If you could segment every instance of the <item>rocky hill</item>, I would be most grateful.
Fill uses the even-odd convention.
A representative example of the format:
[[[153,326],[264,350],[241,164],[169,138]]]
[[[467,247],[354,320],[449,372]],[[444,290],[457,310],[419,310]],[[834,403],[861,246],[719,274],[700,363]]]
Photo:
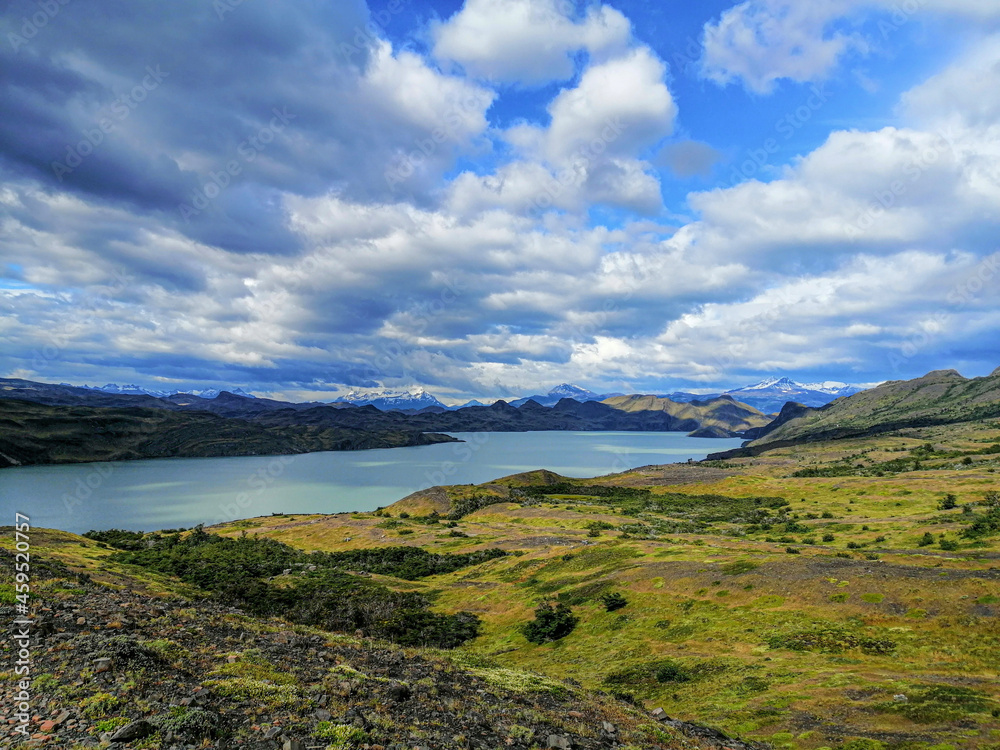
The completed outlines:
[[[25,744],[12,715],[0,731],[0,745],[68,749],[110,747],[126,749],[244,748],[248,750],[412,750],[571,748],[587,750],[623,748],[658,750],[755,747],[698,725],[672,720],[661,711],[653,716],[608,695],[585,691],[576,684],[494,665],[489,659],[396,645],[260,617],[206,599],[187,600],[177,595],[150,596],[139,579],[120,579],[127,589],[111,588],[56,562],[35,565],[35,586],[40,595],[33,608],[33,668],[30,738]],[[7,680],[2,690],[5,707],[15,706],[16,683]],[[88,540],[57,533],[55,544],[86,547]],[[4,566],[13,564],[10,553],[0,550]],[[14,608],[4,605],[0,610],[10,621]]]
[[[601,402],[612,407],[629,413],[648,412],[663,412],[677,419],[695,421],[700,425],[692,436],[717,437],[736,437],[749,430],[762,428],[771,422],[772,418],[764,414],[754,407],[738,402],[729,396],[679,403],[666,398],[647,395],[634,395],[609,398]]]
[[[327,450],[349,450],[431,444],[454,441],[450,437],[403,429],[367,430],[349,427],[323,427],[286,423],[269,425],[202,412],[179,412],[161,408],[54,406],[15,400],[0,400],[0,468],[9,466],[174,457],[203,457],[294,454]]]
[[[749,434],[753,439],[742,449],[714,455],[709,458],[721,458],[755,454],[778,447],[808,442],[874,435],[901,429],[942,425],[1000,417],[1000,367],[988,376],[968,379],[954,370],[939,370],[909,381],[890,381],[816,409],[794,404],[788,405],[773,423]]]

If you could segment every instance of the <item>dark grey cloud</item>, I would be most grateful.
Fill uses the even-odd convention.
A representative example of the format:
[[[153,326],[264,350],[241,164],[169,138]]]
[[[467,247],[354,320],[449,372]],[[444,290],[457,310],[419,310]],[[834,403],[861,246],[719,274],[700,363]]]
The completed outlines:
[[[23,36],[24,21],[40,10],[38,3],[13,1],[0,17],[0,164],[8,179],[31,178],[48,190],[71,191],[88,199],[129,205],[196,240],[238,252],[290,253],[301,249],[280,208],[280,194],[318,195],[332,189],[356,199],[383,200],[424,193],[454,156],[453,142],[442,145],[423,163],[423,170],[394,191],[384,175],[401,150],[411,149],[446,111],[416,116],[393,97],[392,86],[412,87],[400,95],[419,98],[432,73],[411,60],[411,78],[379,76],[380,67],[408,64],[381,51],[364,0],[331,3],[315,0],[285,5],[181,0],[167,4],[115,2],[65,4],[29,39]],[[453,99],[475,89],[456,82]],[[444,109],[445,99],[429,104]]]

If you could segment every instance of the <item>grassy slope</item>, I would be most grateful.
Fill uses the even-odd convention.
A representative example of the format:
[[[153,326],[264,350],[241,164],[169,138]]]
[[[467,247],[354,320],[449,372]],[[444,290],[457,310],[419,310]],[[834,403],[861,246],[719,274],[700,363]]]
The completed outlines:
[[[492,505],[462,519],[455,530],[399,518],[398,513],[446,512],[446,500],[490,492],[503,498],[506,485],[552,483],[553,475],[522,476],[484,488],[456,487],[416,495],[389,509],[392,519],[370,514],[268,517],[230,524],[224,533],[262,533],[307,549],[339,549],[413,543],[434,551],[461,551],[498,545],[523,554],[414,584],[434,596],[441,610],[470,609],[485,618],[485,633],[466,649],[495,657],[501,664],[573,678],[590,687],[602,687],[610,674],[633,668],[622,686],[648,705],[663,705],[671,715],[708,722],[791,748],[833,747],[849,736],[878,737],[898,747],[994,748],[1000,745],[1000,721],[988,712],[1000,706],[996,679],[1000,664],[1000,541],[995,537],[974,544],[957,536],[969,518],[960,509],[940,511],[937,504],[947,492],[956,494],[960,504],[981,501],[985,492],[999,488],[997,455],[925,460],[920,471],[828,477],[789,477],[796,469],[869,465],[885,462],[931,441],[937,448],[971,453],[1000,440],[1000,424],[977,423],[925,428],[870,438],[797,446],[722,465],[653,467],[592,482],[693,494],[717,493],[735,498],[753,495],[785,497],[805,530],[746,532],[746,525],[720,522],[700,534],[669,533],[659,539],[622,539],[620,530],[602,530],[596,539],[587,537],[587,524],[600,520],[613,525],[637,520],[574,495],[529,508],[512,502]],[[582,622],[570,636],[552,645],[531,646],[517,630],[542,598],[568,594]],[[770,646],[768,638],[830,625],[853,637],[891,639],[897,646],[892,654],[870,655],[855,647],[835,654]],[[989,701],[978,706],[968,695],[958,694],[943,720],[933,721],[942,703],[920,703],[930,685],[982,691]],[[641,670],[671,658],[693,675],[688,682],[661,682]],[[610,614],[593,597],[602,590],[622,591],[630,604]],[[961,542],[957,552],[916,544],[925,532]],[[898,694],[908,695],[909,717],[886,709]],[[835,534],[833,542],[821,542],[823,533]]]
[[[935,371],[915,380],[890,382],[837,401],[825,409],[814,410],[779,427],[750,445],[754,447],[785,440],[800,440],[811,436],[834,437],[903,426],[954,422],[976,418],[992,418],[1000,415],[1000,368],[988,377],[967,379],[953,370]]]
[[[753,407],[725,398],[719,398],[695,404],[674,402],[669,399],[648,395],[631,395],[606,399],[602,403],[627,412],[652,411],[663,411],[680,419],[693,419],[699,422],[703,428],[719,427],[734,432],[739,432],[767,425],[772,419]]]

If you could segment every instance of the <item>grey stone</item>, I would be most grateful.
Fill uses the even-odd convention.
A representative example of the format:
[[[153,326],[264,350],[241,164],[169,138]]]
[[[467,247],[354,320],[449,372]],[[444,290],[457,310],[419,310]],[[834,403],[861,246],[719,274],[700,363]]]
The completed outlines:
[[[282,730],[280,727],[270,727],[264,734],[265,739],[271,739],[281,734]]]
[[[332,716],[331,712],[323,708],[319,708],[314,712],[314,716],[321,721],[326,721],[331,720]]]
[[[658,707],[652,711],[652,717],[659,721],[666,721],[670,719],[662,707]]]
[[[283,745],[282,750],[306,750],[306,747],[304,743],[298,740],[286,740]]]
[[[136,720],[122,727],[111,736],[110,742],[130,742],[142,739],[155,732],[155,727],[149,722],[145,720]]]
[[[614,734],[618,731],[614,724],[603,720],[602,725],[603,731],[609,734]]]
[[[98,659],[94,659],[94,670],[95,674],[99,674],[102,672],[106,672],[111,669],[111,660],[108,656],[103,656]]]
[[[547,739],[547,747],[551,749],[562,750],[572,750],[572,742],[569,737],[557,735],[549,735]]]

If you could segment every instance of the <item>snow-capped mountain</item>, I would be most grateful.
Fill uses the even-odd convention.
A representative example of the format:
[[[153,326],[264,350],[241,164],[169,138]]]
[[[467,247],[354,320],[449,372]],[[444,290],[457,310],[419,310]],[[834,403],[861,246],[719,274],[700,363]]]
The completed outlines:
[[[443,403],[420,387],[416,387],[402,391],[379,388],[362,388],[354,389],[334,399],[332,403],[347,403],[359,406],[371,405],[383,411],[421,409],[432,406],[434,407],[447,408]]]
[[[116,395],[148,395],[158,397],[170,396],[174,392],[146,389],[134,384],[119,385],[114,383],[109,383],[99,387],[83,385],[82,387],[88,390],[93,390]]]
[[[256,398],[256,397],[238,387],[230,389],[210,389],[201,390],[175,391],[175,393],[182,392],[197,396],[206,399],[214,399],[218,397],[223,390],[225,390],[232,394],[246,398]]]
[[[624,395],[619,393],[599,394],[576,385],[564,383],[553,388],[545,395],[538,394],[517,399],[509,402],[512,406],[518,407],[531,399],[544,406],[553,406],[563,398],[570,398],[579,402],[598,401],[615,396]]]
[[[166,391],[147,389],[134,384],[121,385],[110,383],[103,386],[92,386],[84,385],[83,388],[118,395],[146,395],[163,398],[182,393],[193,395],[207,399],[215,399],[222,391],[218,389],[188,390],[175,389]],[[239,387],[230,389],[224,389],[236,395],[248,398],[256,398]]]
[[[838,398],[865,390],[868,386],[855,385],[833,381],[827,381],[823,383],[801,384],[786,377],[769,377],[758,383],[727,391],[723,394],[754,407],[766,413],[778,412],[784,404],[790,401],[814,407],[823,406]]]

